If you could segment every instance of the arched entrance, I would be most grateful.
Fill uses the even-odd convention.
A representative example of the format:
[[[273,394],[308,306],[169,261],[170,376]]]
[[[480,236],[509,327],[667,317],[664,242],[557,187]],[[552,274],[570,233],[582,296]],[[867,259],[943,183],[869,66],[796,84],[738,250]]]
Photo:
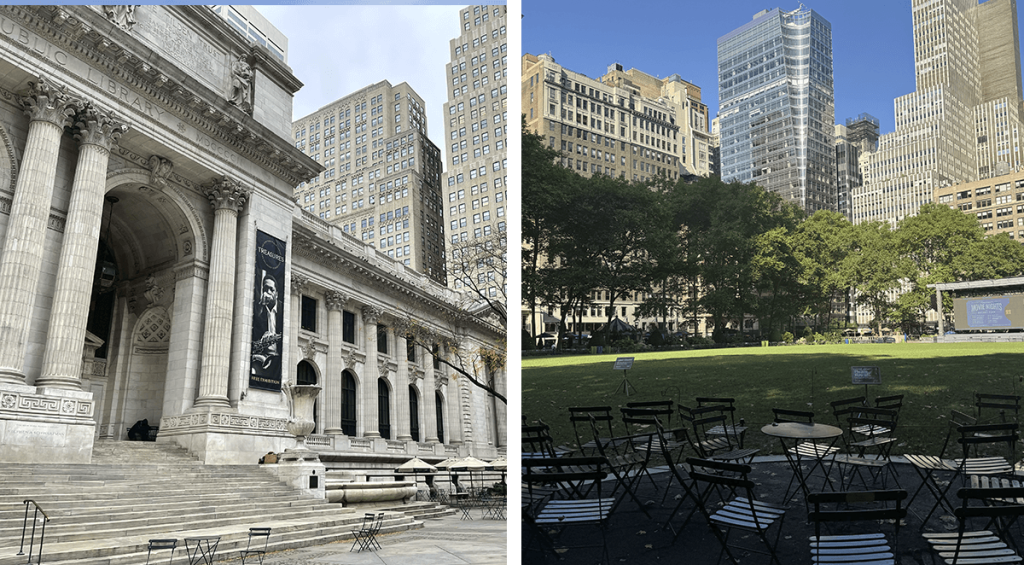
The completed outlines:
[[[151,187],[149,170],[126,168],[107,176],[108,188],[100,224],[98,247],[87,329],[101,344],[96,350],[93,374],[88,376],[90,389],[102,392],[102,397],[94,397],[100,438],[124,439],[127,428],[144,417],[155,427],[163,417],[181,414],[193,404],[198,386],[199,351],[194,346],[193,330],[201,321],[204,309],[206,247],[203,223],[213,216],[208,206],[202,208],[202,196],[168,183],[161,189]]]

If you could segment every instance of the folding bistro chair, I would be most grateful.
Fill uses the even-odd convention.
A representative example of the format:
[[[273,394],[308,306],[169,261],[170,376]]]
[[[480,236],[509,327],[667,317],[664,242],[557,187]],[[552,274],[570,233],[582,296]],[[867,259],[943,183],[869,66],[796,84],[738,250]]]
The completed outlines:
[[[522,442],[521,458],[544,457],[555,457],[569,454],[572,451],[562,448],[555,448],[550,432],[550,427],[542,421],[538,420],[537,425],[523,425],[521,430]]]
[[[360,551],[370,548],[370,541],[377,516],[373,513],[365,513],[362,524],[359,528],[352,531],[354,537],[354,541],[352,546],[350,552],[354,550],[358,544]]]
[[[687,462],[692,468],[690,475],[697,485],[698,495],[698,507],[721,544],[723,553],[727,554],[734,564],[739,565],[739,561],[730,548],[729,539],[732,530],[737,529],[756,534],[766,548],[767,552],[749,548],[742,549],[759,553],[766,553],[771,556],[771,561],[781,565],[776,552],[776,548],[781,532],[781,523],[785,513],[786,507],[759,502],[753,492],[754,482],[747,478],[750,466],[713,460],[689,458]],[[780,523],[773,542],[766,533],[777,519]],[[719,500],[712,500],[712,492],[719,494]],[[729,491],[729,498],[720,495],[724,491]],[[720,508],[714,505],[723,504]]]
[[[957,471],[957,464],[951,459],[945,459],[946,450],[951,440],[961,426],[976,423],[973,417],[953,409],[947,428],[947,434],[937,455],[921,454],[905,454],[904,456],[921,479],[919,486],[912,495],[907,508],[913,508],[913,503],[922,490],[926,489],[936,502],[922,521],[921,529],[925,527],[929,518],[940,505],[952,514],[955,508],[945,499],[945,494],[949,487],[943,488],[940,482],[940,474],[954,475]]]
[[[260,565],[262,565],[267,549],[271,528],[267,527],[254,527],[249,529],[247,545],[246,549],[240,552],[241,560],[242,565],[246,564],[246,560],[255,558]],[[262,538],[262,548],[260,548],[259,542],[259,538]],[[254,537],[257,543],[254,546]]]
[[[614,496],[620,486],[624,488],[625,492],[634,500],[642,512],[649,518],[651,517],[645,506],[639,499],[636,494],[635,488],[641,478],[646,475],[649,477],[645,467],[648,458],[647,454],[649,450],[642,452],[635,449],[633,443],[627,438],[613,438],[605,440],[598,437],[599,433],[597,418],[592,418],[591,423],[592,431],[595,438],[594,442],[601,458],[605,460],[608,472],[612,473],[616,483],[609,496]]]
[[[661,420],[665,422],[671,427],[671,420],[674,410],[674,401],[670,400],[662,400],[658,401],[642,401],[626,402],[626,408],[643,408],[651,411],[650,413],[656,416]]]
[[[679,498],[679,502],[671,512],[666,523],[674,533],[674,542],[696,512],[699,501],[693,481],[683,474],[689,473],[690,467],[685,462],[677,462],[674,451],[668,448],[669,442],[667,434],[672,432],[665,430],[658,420],[656,427],[662,449],[662,453],[671,474],[663,499],[662,504],[670,491],[673,478],[682,487],[684,492]],[[687,500],[694,502],[694,507],[687,516],[679,530],[674,529],[671,520]],[[679,432],[684,435],[688,433],[686,428],[679,428]]]
[[[878,491],[811,493],[807,501],[814,506],[807,518],[814,524],[814,535],[810,539],[812,561],[816,564],[879,565],[896,563],[899,558],[898,544],[900,524],[908,510],[900,504],[909,496],[906,490],[884,490]],[[853,522],[873,521],[877,523],[866,533],[821,536],[822,523]],[[895,524],[890,547],[885,535],[878,531],[877,522],[891,521]],[[824,505],[834,505],[823,510]],[[895,503],[889,508],[888,503]]]
[[[1014,504],[1004,505],[992,504],[994,500],[1014,500],[1024,497],[1024,488],[962,488],[957,493],[963,504],[953,511],[958,521],[958,531],[954,533],[926,533],[922,536],[948,565],[971,564],[1020,563],[1022,559],[1007,529],[1024,513],[1024,505]],[[981,518],[987,521],[986,528],[991,526],[995,531],[984,530],[980,531],[967,529],[967,522],[975,518]],[[1011,549],[1007,541],[1014,545],[1015,549]],[[971,501],[979,503],[972,506]]]
[[[691,444],[700,458],[730,461],[750,462],[759,449],[748,449],[740,448],[727,423],[728,416],[720,410],[718,406],[707,406],[696,408],[691,408],[680,405],[679,411],[681,418],[689,423],[692,429]],[[713,429],[717,433],[710,433]]]
[[[857,412],[848,413],[845,425],[840,425],[845,430],[842,439],[848,453],[835,456],[834,463],[853,471],[850,475],[850,483],[852,484],[854,474],[860,478],[863,484],[869,485],[861,473],[862,469],[867,471],[872,480],[872,485],[882,479],[882,488],[885,488],[884,473],[891,474],[899,487],[898,477],[890,458],[890,450],[897,440],[890,435],[896,428],[896,412],[891,410],[861,406]],[[855,434],[857,430],[885,429],[887,435],[870,434],[860,441]],[[867,452],[870,448],[876,451],[869,459]],[[845,490],[845,481],[841,478],[841,489]]]
[[[1004,423],[1008,421],[1007,416],[1008,411],[1012,413],[1012,421],[1017,421],[1019,416],[1021,395],[1008,395],[981,393],[975,393],[975,398],[976,416],[979,422],[985,423],[998,421]],[[987,419],[983,418],[982,411],[983,409],[990,413],[997,410],[998,420],[995,415],[990,415]]]
[[[597,441],[605,442],[610,441],[615,435],[612,426],[613,419],[611,406],[594,406],[592,407],[569,407],[570,418],[580,455],[585,456],[593,456],[598,454]],[[590,426],[591,416],[596,421],[601,429],[600,433],[593,436],[595,438],[584,442],[583,440],[593,432]]]
[[[606,562],[608,557],[605,525],[615,505],[615,499],[602,494],[602,482],[607,476],[608,462],[602,457],[565,457],[554,459],[532,459],[521,462],[524,469],[523,482],[531,496],[534,485],[572,484],[574,488],[564,489],[565,499],[548,499],[533,511],[523,515],[524,521],[542,543],[542,549],[554,556],[558,552],[557,541],[568,527],[585,525],[599,526],[603,556]],[[580,494],[596,491],[594,499]],[[584,488],[588,483],[593,485],[594,489]],[[524,549],[524,554],[532,547],[532,543]]]
[[[712,406],[716,407],[719,412],[728,416],[728,422],[719,427],[719,426],[714,427],[707,430],[707,434],[711,436],[732,436],[737,442],[739,447],[742,448],[747,427],[743,418],[740,418],[738,424],[736,417],[735,399],[728,397],[697,397],[695,400],[698,407],[702,408]]]
[[[158,551],[168,549],[170,552],[168,564],[172,563],[174,551],[178,540],[176,539],[150,539],[148,545],[147,560],[146,564],[149,565],[150,561],[151,555],[154,550]]]
[[[627,435],[633,443],[634,448],[638,451],[647,451],[647,460],[645,464],[645,468],[650,465],[651,460],[657,458],[662,459],[662,451],[661,439],[656,432],[656,427],[665,413],[664,409],[638,408],[625,407],[620,409]],[[676,430],[663,438],[668,442],[667,447],[674,452],[681,451],[687,443],[678,440]]]

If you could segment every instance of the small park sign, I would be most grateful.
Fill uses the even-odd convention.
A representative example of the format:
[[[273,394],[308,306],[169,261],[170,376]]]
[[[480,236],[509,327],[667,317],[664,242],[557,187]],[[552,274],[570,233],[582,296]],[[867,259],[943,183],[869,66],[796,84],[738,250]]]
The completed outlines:
[[[857,385],[881,385],[881,377],[880,368],[876,366],[851,366],[852,384]]]

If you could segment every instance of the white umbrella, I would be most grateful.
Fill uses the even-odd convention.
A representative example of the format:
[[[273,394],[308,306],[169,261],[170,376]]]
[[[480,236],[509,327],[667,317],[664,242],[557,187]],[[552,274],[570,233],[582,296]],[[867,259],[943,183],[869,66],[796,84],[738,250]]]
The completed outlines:
[[[469,456],[449,466],[449,473],[463,471],[470,473],[471,483],[471,489],[475,488],[474,484],[473,473],[475,471],[480,472],[491,469],[491,466],[487,463],[471,456]]]
[[[396,468],[395,471],[398,474],[428,472],[436,472],[437,468],[416,457],[414,457]]]
[[[491,467],[495,470],[505,472],[507,469],[507,460],[504,455],[490,462]]]

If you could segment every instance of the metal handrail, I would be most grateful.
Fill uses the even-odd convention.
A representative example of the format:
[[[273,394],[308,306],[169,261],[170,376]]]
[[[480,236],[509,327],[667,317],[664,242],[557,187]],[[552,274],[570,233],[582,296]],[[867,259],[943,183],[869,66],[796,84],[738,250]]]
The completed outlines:
[[[48,515],[43,510],[34,500],[28,499],[23,502],[26,506],[21,543],[19,551],[16,555],[20,556],[24,555],[23,546],[24,548],[25,534],[27,530],[29,505],[32,504],[35,508],[32,520],[33,528],[29,539],[30,543],[30,549],[27,563],[31,565],[31,561],[34,549],[34,537],[39,514],[43,516],[42,526],[40,534],[40,546],[36,564],[41,564],[41,558],[42,550],[45,534],[45,526],[49,519]]]

